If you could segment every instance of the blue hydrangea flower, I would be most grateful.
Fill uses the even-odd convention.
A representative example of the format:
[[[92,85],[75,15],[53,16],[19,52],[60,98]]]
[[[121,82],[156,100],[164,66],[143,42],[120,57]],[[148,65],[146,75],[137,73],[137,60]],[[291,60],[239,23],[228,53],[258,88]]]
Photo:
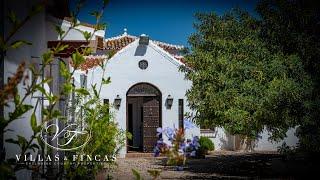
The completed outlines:
[[[163,132],[164,130],[160,127],[158,127],[157,130],[157,136],[160,136]]]
[[[175,132],[174,129],[167,127],[165,131],[167,138],[168,136],[169,141],[173,140]]]
[[[192,144],[196,150],[197,149],[200,147],[199,138],[198,136],[194,136],[192,142]]]
[[[196,125],[187,119],[184,119],[184,128],[187,129],[191,129],[196,128]]]

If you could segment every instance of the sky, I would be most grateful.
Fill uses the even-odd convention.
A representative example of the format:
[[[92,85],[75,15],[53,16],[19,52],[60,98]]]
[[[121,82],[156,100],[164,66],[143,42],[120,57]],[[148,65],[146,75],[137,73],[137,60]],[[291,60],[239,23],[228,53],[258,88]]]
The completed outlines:
[[[188,46],[188,38],[195,30],[192,25],[196,20],[194,16],[196,12],[214,12],[220,15],[229,10],[235,7],[239,7],[253,13],[257,0],[157,0],[110,0],[110,1],[106,8],[101,21],[107,24],[106,34],[105,37],[107,38],[123,34],[125,27],[127,30],[128,34],[138,36],[142,34],[147,34],[151,39],[173,44]],[[90,12],[99,8],[102,4],[102,0],[87,0],[84,5],[78,17],[79,21],[95,24],[95,18],[89,15]],[[71,0],[70,6],[72,11],[74,5],[74,0]]]

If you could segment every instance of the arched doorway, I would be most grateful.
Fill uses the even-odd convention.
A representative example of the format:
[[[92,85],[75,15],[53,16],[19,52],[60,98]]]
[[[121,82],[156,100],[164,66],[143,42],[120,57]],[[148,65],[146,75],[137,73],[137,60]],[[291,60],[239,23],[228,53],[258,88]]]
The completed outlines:
[[[129,151],[152,152],[155,145],[158,139],[156,129],[161,126],[161,93],[159,89],[153,85],[149,83],[139,83],[132,86],[127,92],[126,104],[127,114],[126,113],[127,121],[127,129],[132,135],[132,140],[127,140],[128,150]]]

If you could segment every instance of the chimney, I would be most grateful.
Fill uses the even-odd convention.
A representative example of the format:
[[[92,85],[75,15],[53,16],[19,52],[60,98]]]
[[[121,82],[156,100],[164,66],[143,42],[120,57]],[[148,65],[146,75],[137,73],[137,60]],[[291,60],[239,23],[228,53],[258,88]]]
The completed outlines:
[[[147,35],[143,34],[141,34],[139,40],[139,45],[148,45],[149,43],[149,37]]]

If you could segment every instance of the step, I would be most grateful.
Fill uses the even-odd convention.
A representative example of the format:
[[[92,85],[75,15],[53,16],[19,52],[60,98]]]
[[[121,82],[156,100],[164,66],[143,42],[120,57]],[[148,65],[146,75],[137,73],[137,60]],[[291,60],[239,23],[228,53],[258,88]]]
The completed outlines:
[[[128,158],[132,158],[147,157],[151,157],[149,158],[154,157],[154,153],[150,153],[136,152],[128,152],[125,157]]]

